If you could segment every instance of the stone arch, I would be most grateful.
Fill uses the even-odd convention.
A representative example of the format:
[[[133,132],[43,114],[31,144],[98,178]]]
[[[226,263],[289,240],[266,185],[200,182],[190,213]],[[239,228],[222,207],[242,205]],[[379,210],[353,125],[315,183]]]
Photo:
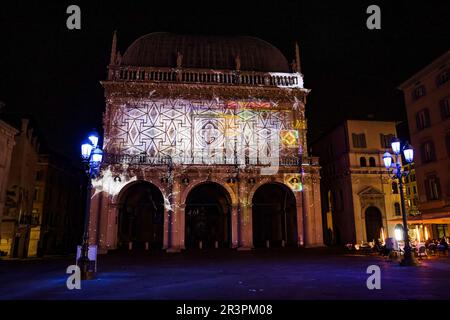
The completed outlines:
[[[205,247],[231,247],[232,243],[232,198],[229,192],[224,186],[219,183],[211,181],[204,181],[191,187],[184,198],[185,232],[185,245],[192,248],[200,246]]]
[[[202,184],[209,183],[213,183],[217,184],[221,186],[228,192],[228,196],[229,196],[231,200],[231,204],[234,205],[238,203],[237,197],[234,191],[228,184],[223,181],[219,181],[214,179],[209,180],[207,179],[203,179],[201,180],[197,180],[193,181],[187,186],[184,189],[181,193],[180,203],[185,205],[188,194],[192,191],[191,190],[198,186]]]
[[[129,243],[133,243],[133,248],[148,246],[161,249],[163,245],[164,238],[165,204],[165,196],[160,187],[153,183],[146,180],[136,180],[124,186],[120,191],[116,199],[117,225],[117,242],[119,246],[128,247]]]
[[[283,183],[273,181],[260,184],[251,194],[252,212],[252,225],[253,245],[259,247],[265,246],[268,240],[270,246],[291,245],[298,246],[298,238],[297,203],[295,194],[288,186]],[[266,195],[270,194],[281,198],[272,199]]]

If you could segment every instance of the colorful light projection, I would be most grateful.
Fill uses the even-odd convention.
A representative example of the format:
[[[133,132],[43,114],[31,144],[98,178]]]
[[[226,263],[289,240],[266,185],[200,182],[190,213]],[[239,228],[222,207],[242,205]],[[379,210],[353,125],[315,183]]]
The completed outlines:
[[[295,192],[299,192],[303,190],[302,184],[301,181],[301,175],[298,173],[288,173],[284,174],[284,183],[291,188],[291,190]]]
[[[245,157],[240,155],[246,155],[253,161],[263,161],[278,157],[278,148],[283,146],[278,142],[280,130],[292,129],[292,118],[287,110],[268,110],[273,102],[221,101],[216,99],[196,101],[192,101],[184,99],[150,99],[129,104],[125,104],[114,110],[112,115],[110,133],[105,138],[106,143],[105,148],[109,153],[127,154],[131,155],[144,154],[153,157],[172,155],[175,163],[180,162],[187,164],[196,161],[203,161],[209,157],[213,163],[234,163],[234,159],[237,149],[240,163],[245,162]],[[291,133],[296,137],[285,137],[288,145],[298,138],[298,133]]]
[[[280,138],[282,145],[283,146],[289,148],[298,148],[299,142],[299,138],[298,131],[296,130],[281,130],[280,133]]]
[[[261,110],[266,109],[270,109],[271,107],[271,103],[269,102],[246,101],[227,101],[226,103],[226,107],[232,109],[257,109]]]

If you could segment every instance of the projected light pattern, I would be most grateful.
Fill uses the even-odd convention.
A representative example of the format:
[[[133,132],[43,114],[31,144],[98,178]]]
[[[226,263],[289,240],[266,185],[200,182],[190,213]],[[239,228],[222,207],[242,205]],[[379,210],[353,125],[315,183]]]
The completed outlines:
[[[151,157],[169,155],[174,156],[174,159],[191,158],[218,158],[223,159],[223,163],[233,164],[236,151],[252,159],[277,157],[280,151],[273,148],[299,146],[298,130],[290,130],[293,126],[292,113],[287,110],[268,110],[271,104],[267,102],[223,101],[216,99],[205,101],[193,101],[181,99],[159,99],[133,104],[123,105],[113,113],[109,138],[105,147],[108,152],[133,155],[146,154]]]

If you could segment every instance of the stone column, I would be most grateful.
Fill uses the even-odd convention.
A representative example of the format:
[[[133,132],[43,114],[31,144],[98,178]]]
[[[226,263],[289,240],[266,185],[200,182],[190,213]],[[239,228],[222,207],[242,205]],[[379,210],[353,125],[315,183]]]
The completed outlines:
[[[320,191],[318,183],[308,174],[305,178],[305,183],[303,187],[304,199],[304,230],[305,235],[304,239],[305,243],[305,247],[314,247],[323,246],[323,235],[321,213],[320,195]]]
[[[296,203],[296,214],[297,220],[296,218],[297,224],[297,235],[298,241],[297,239],[297,244],[299,247],[304,246],[304,229],[303,208],[303,200],[302,202],[303,191],[301,192],[297,192],[295,193]]]
[[[169,210],[165,210],[165,214],[167,222],[164,224],[168,226],[165,233],[165,236],[167,233],[167,241],[165,247],[167,252],[180,252],[182,246],[179,229],[183,227],[180,224],[180,220],[181,211],[185,211],[180,209],[180,185],[177,179],[173,179],[172,192],[172,203],[170,204],[172,209],[171,216],[170,218],[169,214]],[[170,242],[169,239],[169,232],[170,234]],[[167,191],[170,192],[170,190]]]
[[[238,204],[236,203],[231,205],[231,234],[232,248],[237,248],[239,247],[238,238]]]
[[[242,201],[241,204],[241,242],[239,248],[239,250],[251,250],[253,247],[252,221],[252,208],[250,204],[246,201]]]

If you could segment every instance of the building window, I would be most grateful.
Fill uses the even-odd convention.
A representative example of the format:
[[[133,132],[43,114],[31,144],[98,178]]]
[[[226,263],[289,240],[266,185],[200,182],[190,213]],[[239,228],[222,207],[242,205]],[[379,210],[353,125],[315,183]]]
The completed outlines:
[[[406,193],[409,197],[410,193],[410,189],[408,186],[406,189]]]
[[[364,133],[358,134],[353,133],[352,135],[353,143],[353,147],[356,148],[366,148],[366,142],[365,135]]]
[[[398,194],[398,186],[396,182],[392,182],[392,193],[394,194]]]
[[[380,134],[380,139],[381,147],[386,149],[391,147],[391,142],[394,137],[394,135],[393,134],[389,134],[385,135],[386,134]]]
[[[400,216],[401,214],[400,204],[398,203],[394,203],[395,214],[396,216]]]
[[[421,130],[430,126],[430,121],[429,110],[426,108],[416,113],[416,125],[418,130]]]
[[[410,181],[412,182],[416,181],[416,179],[415,174],[410,174]]]
[[[422,143],[421,147],[422,161],[424,163],[428,163],[436,160],[434,145],[432,141],[427,141],[423,143]]]
[[[416,195],[417,194],[417,190],[416,186],[413,186],[413,194]]]
[[[374,157],[370,157],[369,160],[369,166],[372,167],[376,167],[376,162]]]
[[[436,200],[440,199],[440,184],[439,179],[436,175],[432,175],[427,177],[425,181],[425,185],[427,200]]]
[[[43,172],[42,170],[38,170],[36,173],[36,181],[41,181],[43,177]]]
[[[39,199],[39,188],[35,188],[34,193],[33,201],[38,201]]]
[[[445,141],[446,141],[447,154],[449,158],[450,156],[450,133],[449,131],[446,135]]]
[[[412,95],[414,100],[416,100],[425,95],[426,93],[425,87],[424,85],[420,85],[413,90]]]
[[[367,166],[367,162],[365,157],[360,157],[360,165],[361,167],[365,167]]]
[[[440,86],[445,83],[449,80],[449,77],[450,69],[446,69],[439,74],[436,79],[437,86]]]
[[[435,238],[441,239],[443,237],[447,237],[448,235],[448,226],[445,224],[434,224],[436,225],[432,225],[433,235],[434,239]]]
[[[441,118],[444,120],[448,118],[450,118],[450,96],[449,96],[444,99],[440,101],[440,104]]]

